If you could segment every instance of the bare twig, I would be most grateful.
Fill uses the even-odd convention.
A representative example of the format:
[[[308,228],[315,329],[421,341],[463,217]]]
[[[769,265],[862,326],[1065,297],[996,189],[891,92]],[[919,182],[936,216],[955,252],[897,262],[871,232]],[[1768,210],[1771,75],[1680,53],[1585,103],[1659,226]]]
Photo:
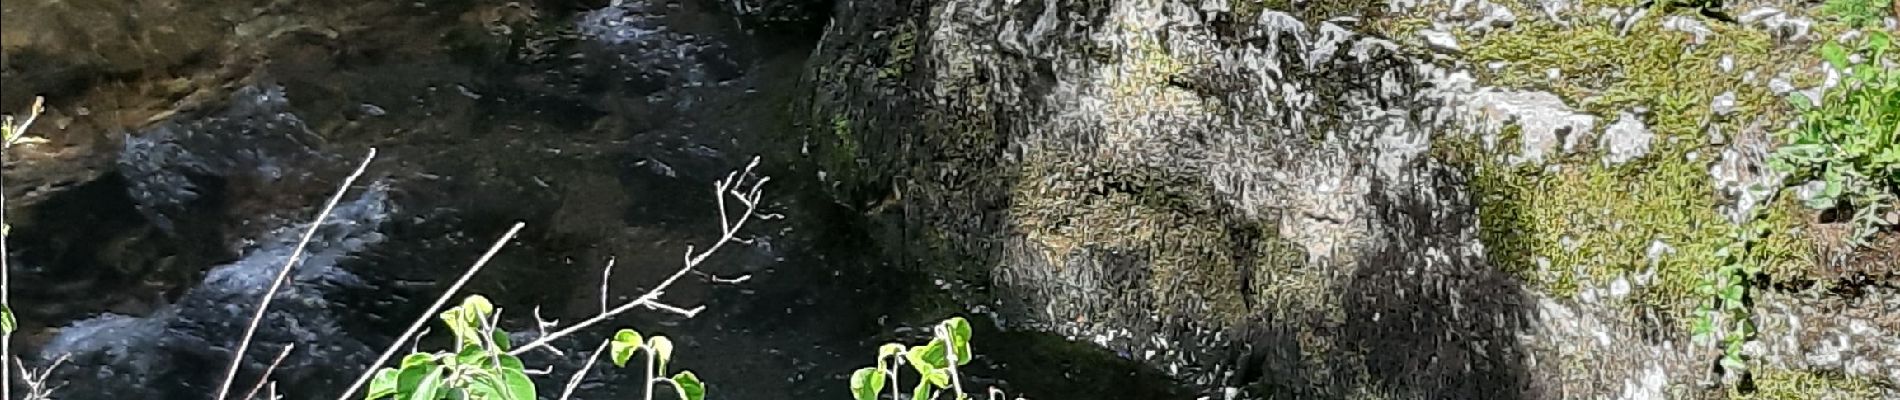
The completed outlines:
[[[270,383],[270,377],[274,371],[287,356],[296,347],[294,343],[286,346],[267,368],[259,378],[258,382],[241,398],[245,400],[250,400],[254,399],[258,392]]]
[[[608,311],[609,293],[609,284],[611,277],[611,273],[616,261],[616,257],[610,257],[606,265],[603,269],[600,287],[600,312],[604,313]]]
[[[684,309],[659,303],[658,298],[679,279],[690,273],[725,244],[734,240],[740,228],[756,214],[761,188],[771,178],[763,177],[740,190],[740,184],[758,164],[759,159],[755,157],[743,171],[731,173],[724,179],[716,183],[714,193],[717,200],[722,223],[720,238],[702,252],[695,253],[690,245],[684,256],[684,266],[642,296],[568,327],[543,336],[532,342],[512,350],[508,354],[517,356],[533,349],[549,346],[552,341],[611,318],[637,307],[643,307],[679,313],[691,317],[704,307]],[[726,195],[730,195],[747,208],[735,221],[730,218],[725,199]]]
[[[346,179],[317,216],[310,224],[288,258],[284,266],[279,270],[272,283],[264,294],[252,318],[240,340],[224,379],[220,386],[215,399],[220,400],[225,399],[241,365],[243,356],[275,295],[279,291],[296,264],[300,261],[304,250],[309,242],[320,228],[325,220],[348,191],[353,182],[361,176],[375,157],[376,150],[372,147],[363,161],[351,175]]]
[[[559,400],[568,400],[595,363],[598,357],[608,346],[612,339],[602,341],[602,342],[589,356],[587,360],[583,365],[580,370],[576,371],[567,383]]]
[[[401,347],[405,343],[423,327],[432,315],[436,314],[444,304],[496,255],[504,245],[514,238],[525,225],[524,223],[517,223],[499,239],[454,283],[398,337],[392,343],[378,359],[367,366],[366,370],[336,399],[347,400],[351,396],[373,377],[379,367],[389,360]]]
[[[64,384],[48,385],[50,374],[68,360],[68,355],[63,354],[50,365],[37,371],[27,369],[23,360],[16,358],[11,360],[17,365],[22,377],[23,383],[27,390],[22,399],[26,400],[53,400],[52,393],[64,386]]]

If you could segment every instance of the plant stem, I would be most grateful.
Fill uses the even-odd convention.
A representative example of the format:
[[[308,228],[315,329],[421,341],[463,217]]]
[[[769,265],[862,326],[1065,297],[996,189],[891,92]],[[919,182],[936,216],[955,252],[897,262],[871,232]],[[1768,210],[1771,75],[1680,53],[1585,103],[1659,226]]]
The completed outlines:
[[[652,400],[653,396],[654,366],[655,360],[651,349],[642,352],[646,355],[647,363],[645,377],[645,388],[643,392],[644,400]]]
[[[220,386],[215,399],[220,400],[225,399],[241,365],[243,356],[275,295],[280,289],[297,263],[301,260],[305,248],[325,220],[348,191],[350,186],[362,175],[376,155],[376,150],[372,147],[363,161],[353,173],[346,179],[306,230],[284,265],[278,272],[271,285],[264,294],[235,351],[223,382]]]
[[[347,400],[376,374],[377,368],[387,362],[409,338],[416,334],[442,306],[498,253],[503,246],[519,233],[526,224],[518,222],[492,245],[481,257],[426,310],[416,318],[402,334],[398,336],[377,360],[370,364],[357,380],[340,395],[336,400]]]

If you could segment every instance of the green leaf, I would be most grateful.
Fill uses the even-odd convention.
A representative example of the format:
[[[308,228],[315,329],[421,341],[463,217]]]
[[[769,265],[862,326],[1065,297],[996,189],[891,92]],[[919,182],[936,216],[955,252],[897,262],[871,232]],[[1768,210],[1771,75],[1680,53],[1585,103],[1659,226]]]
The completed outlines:
[[[1823,59],[1836,69],[1845,70],[1848,66],[1847,53],[1845,49],[1838,43],[1831,41],[1822,45],[1819,51]]]
[[[874,400],[882,392],[885,382],[885,372],[878,368],[865,367],[854,372],[850,381],[850,386],[855,400]]]
[[[637,332],[631,329],[620,329],[614,336],[610,344],[611,350],[611,358],[616,367],[624,367],[635,351],[639,350],[643,344],[642,336]]]
[[[669,339],[663,336],[656,336],[649,339],[647,346],[657,360],[658,364],[658,370],[662,375],[666,371],[666,367],[673,349],[673,345]]]
[[[1797,110],[1805,111],[1813,108],[1814,106],[1813,100],[1808,98],[1805,94],[1797,92],[1789,95],[1789,100]]]
[[[483,344],[481,338],[482,327],[494,312],[493,305],[484,297],[480,295],[471,295],[465,299],[461,305],[442,312],[439,317],[449,328],[458,341],[458,346],[470,346]]]
[[[972,335],[971,327],[964,318],[956,317],[945,321],[939,327],[940,331],[947,335],[949,345],[959,366],[968,364],[972,357],[969,346],[969,340]]]
[[[395,375],[395,399],[400,400],[431,400],[431,398],[422,398],[415,396],[416,390],[429,376],[441,371],[441,364],[435,364],[435,356],[424,353],[410,353],[410,356],[403,356],[403,367]]]
[[[946,356],[947,348],[942,339],[933,339],[928,345],[910,348],[906,353],[906,359],[920,374],[927,375],[937,369],[947,368],[948,364]]]
[[[503,368],[500,375],[503,385],[503,391],[506,399],[515,400],[536,400],[536,389],[533,382],[527,375],[520,360],[513,356],[503,355],[501,361]]]
[[[1740,307],[1745,293],[1745,287],[1738,285],[1733,285],[1723,289],[1721,296],[1728,304],[1731,307]]]
[[[491,339],[497,351],[504,352],[512,348],[512,342],[508,333],[500,329],[495,329],[491,335]]]
[[[672,378],[674,385],[681,400],[703,400],[706,391],[702,382],[690,371],[683,371]]]
[[[877,360],[878,364],[877,370],[887,370],[889,367],[888,360],[891,356],[903,354],[906,349],[904,345],[895,343],[887,343],[879,348]]]
[[[1891,43],[1891,37],[1885,33],[1877,30],[1869,33],[1868,41],[1863,44],[1863,49],[1877,56],[1883,54],[1889,47]]]
[[[947,369],[937,369],[922,377],[924,380],[934,385],[938,388],[950,388],[950,381]]]
[[[914,387],[911,399],[914,400],[928,400],[930,397],[930,391],[931,385],[929,382],[920,380],[916,386]]]
[[[443,369],[439,366],[434,366],[427,371],[424,377],[415,387],[409,398],[415,400],[433,400],[438,398],[438,392],[441,388],[443,383]]]
[[[13,313],[8,305],[0,304],[0,333],[9,334],[13,333],[17,327],[17,322]]]
[[[398,389],[398,370],[393,368],[384,368],[379,370],[370,383],[366,394],[363,400],[379,400],[396,394]]]

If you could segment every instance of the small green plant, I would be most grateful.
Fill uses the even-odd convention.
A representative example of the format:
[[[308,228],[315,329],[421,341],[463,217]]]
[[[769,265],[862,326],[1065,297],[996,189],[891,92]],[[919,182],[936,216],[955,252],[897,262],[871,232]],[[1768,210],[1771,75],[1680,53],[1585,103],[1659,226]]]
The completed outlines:
[[[1889,12],[1893,0],[1827,0],[1822,7],[1822,12],[1827,15],[1832,16],[1848,26],[1859,27],[1878,26]]]
[[[1846,205],[1852,210],[1852,222],[1855,228],[1854,243],[1863,245],[1879,228],[1897,223],[1886,215],[1895,210],[1896,188],[1900,188],[1900,70],[1881,63],[1892,62],[1891,37],[1884,32],[1872,31],[1859,40],[1853,50],[1865,58],[1858,64],[1852,63],[1849,47],[1837,42],[1828,42],[1820,47],[1819,53],[1829,65],[1843,73],[1842,86],[1825,94],[1821,102],[1796,94],[1790,100],[1801,113],[1801,125],[1782,134],[1786,144],[1778,149],[1770,161],[1772,168],[1790,175],[1791,183],[1817,179],[1822,186],[1806,203],[1815,209],[1832,209]]]
[[[1719,267],[1697,287],[1698,293],[1708,299],[1698,305],[1692,325],[1693,339],[1701,343],[1718,343],[1721,351],[1718,363],[1722,370],[1741,376],[1747,374],[1749,369],[1743,349],[1744,343],[1755,337],[1756,331],[1750,308],[1750,288],[1762,269],[1761,263],[1751,256],[1751,248],[1768,233],[1768,224],[1756,219],[1736,227],[1729,244],[1715,252]]]
[[[506,333],[495,328],[500,315],[484,296],[474,295],[465,299],[462,304],[441,313],[438,318],[448,327],[456,342],[454,352],[412,353],[403,358],[399,366],[380,369],[371,382],[365,399],[429,400],[444,399],[467,400],[535,400],[537,391],[522,362],[510,353],[511,345]],[[640,334],[630,329],[622,329],[608,342],[612,349],[610,358],[617,367],[624,367],[636,351],[646,354],[646,392],[649,400],[656,383],[672,385],[681,400],[703,400],[706,388],[691,371],[683,371],[669,378],[654,378],[655,371],[664,376],[673,348],[670,340],[662,335],[643,340]]]
[[[917,382],[911,391],[911,400],[924,400],[936,398],[937,394],[947,391],[957,400],[969,399],[957,371],[957,367],[967,365],[972,357],[969,346],[971,331],[970,325],[964,318],[956,317],[941,322],[934,327],[932,339],[926,344],[919,346],[907,346],[897,343],[889,343],[879,347],[876,366],[862,368],[854,372],[850,380],[851,390],[856,400],[874,400],[883,393],[888,382],[891,389],[891,400],[898,400],[900,391],[900,365],[910,365],[917,374]]]

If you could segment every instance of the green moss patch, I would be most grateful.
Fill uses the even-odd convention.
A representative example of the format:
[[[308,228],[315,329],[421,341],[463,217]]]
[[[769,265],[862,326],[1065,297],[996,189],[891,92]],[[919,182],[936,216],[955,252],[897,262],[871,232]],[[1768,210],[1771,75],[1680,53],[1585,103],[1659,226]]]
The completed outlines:
[[[1626,36],[1603,21],[1566,27],[1536,20],[1474,41],[1467,54],[1472,65],[1503,64],[1502,68],[1480,71],[1488,84],[1553,92],[1579,108],[1604,117],[1628,110],[1647,110],[1642,119],[1656,135],[1650,154],[1626,164],[1605,166],[1596,150],[1559,158],[1549,168],[1506,166],[1468,140],[1442,142],[1443,152],[1471,172],[1489,255],[1498,266],[1563,297],[1656,269],[1654,284],[1635,293],[1638,300],[1672,310],[1694,298],[1693,287],[1709,269],[1716,250],[1727,243],[1731,224],[1719,211],[1719,200],[1707,167],[1720,148],[1710,143],[1707,129],[1733,134],[1756,122],[1772,127],[1787,118],[1785,107],[1759,83],[1742,82],[1744,71],[1772,77],[1774,66],[1790,63],[1761,32],[1720,24],[1708,25],[1717,33],[1701,44],[1694,44],[1690,35],[1663,29],[1655,15],[1636,24]],[[1785,235],[1766,242],[1760,251],[1787,262],[1799,262],[1811,251]],[[1732,90],[1738,102],[1734,113],[1723,117],[1711,112],[1711,99]],[[1793,227],[1792,218],[1774,213],[1776,226]],[[1719,66],[1726,55],[1735,68],[1725,71]],[[1770,271],[1784,271],[1798,267],[1783,265]]]

